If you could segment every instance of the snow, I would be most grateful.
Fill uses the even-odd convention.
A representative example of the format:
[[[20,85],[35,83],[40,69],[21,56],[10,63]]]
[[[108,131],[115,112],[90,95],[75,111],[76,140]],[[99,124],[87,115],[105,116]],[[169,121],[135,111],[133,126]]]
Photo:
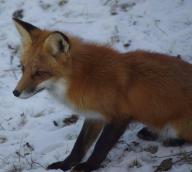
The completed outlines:
[[[12,21],[12,14],[17,10],[23,10],[23,20],[30,22],[38,27],[56,30],[62,30],[81,37],[87,40],[109,44],[118,50],[123,52],[138,49],[143,49],[175,55],[180,54],[184,60],[192,61],[192,0],[168,0],[164,1],[154,0],[97,0],[93,1],[85,0],[35,0],[31,1],[19,0],[0,0],[0,105],[0,172],[11,171],[20,171],[15,168],[21,168],[23,172],[42,172],[47,171],[43,168],[55,161],[63,160],[70,152],[78,134],[83,122],[83,118],[79,120],[75,125],[63,126],[62,120],[73,113],[69,108],[57,102],[49,95],[45,92],[39,94],[27,100],[21,100],[14,97],[12,92],[21,74],[19,67],[19,54],[13,52],[20,44],[19,36]],[[128,171],[133,172],[150,172],[154,171],[156,166],[162,161],[163,157],[174,154],[192,151],[192,147],[190,144],[177,148],[165,148],[158,142],[146,142],[139,140],[136,136],[137,131],[141,128],[141,124],[132,124],[122,137],[118,143],[109,154],[107,158],[103,163],[103,168],[96,170],[102,172],[110,172],[114,171],[124,172]],[[175,164],[170,171],[175,172],[190,172],[192,168],[190,164],[182,163],[184,164]],[[158,146],[158,152],[154,154],[147,152],[144,149],[151,146]],[[135,161],[139,162],[140,166],[133,165]],[[59,125],[55,126],[53,121],[56,121]],[[12,61],[10,57],[14,57]]]

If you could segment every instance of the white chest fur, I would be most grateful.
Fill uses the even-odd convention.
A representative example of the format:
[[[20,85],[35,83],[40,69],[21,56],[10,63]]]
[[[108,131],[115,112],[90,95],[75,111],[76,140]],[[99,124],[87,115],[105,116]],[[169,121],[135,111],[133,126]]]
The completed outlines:
[[[168,125],[165,125],[163,129],[161,130],[160,134],[161,138],[177,138],[178,137],[176,129],[170,124],[166,124]]]
[[[63,79],[57,79],[59,80],[54,81],[56,80],[49,80],[44,82],[43,85],[53,97],[55,97],[58,101],[72,109],[74,109],[74,108],[70,102],[69,101],[66,95],[68,87],[67,82]]]
[[[51,86],[48,90],[50,94],[51,94],[57,99],[63,103],[66,103],[66,99],[67,85],[66,81],[64,79],[60,79],[56,81],[54,83],[54,80],[51,84]]]
[[[68,89],[68,85],[66,81],[64,79],[60,79],[56,81],[49,80],[42,83],[41,82],[41,87],[43,87],[47,89],[49,93],[53,96],[63,104],[64,104],[71,109],[74,113],[78,115],[85,116],[86,118],[101,119],[102,117],[99,113],[91,111],[80,111],[71,103],[69,101],[66,94]]]

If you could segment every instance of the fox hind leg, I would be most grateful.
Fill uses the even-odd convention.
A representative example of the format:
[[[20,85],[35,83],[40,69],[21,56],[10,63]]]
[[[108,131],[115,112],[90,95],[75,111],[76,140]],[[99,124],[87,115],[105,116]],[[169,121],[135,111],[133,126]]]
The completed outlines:
[[[166,140],[165,140],[163,144],[166,146],[180,146],[184,144],[186,142],[192,142],[192,132],[191,134],[192,128],[192,117],[188,118],[184,118],[176,120],[171,122],[171,125],[174,129],[177,135],[177,137],[173,138],[169,138]]]
[[[160,140],[164,146],[168,147],[172,147],[181,146],[186,142],[184,138],[177,133],[179,133],[181,129],[180,129],[177,127],[179,126],[175,127],[176,123],[178,125],[180,123],[182,122],[179,120],[171,123],[160,130],[161,129],[156,130],[154,129],[152,130],[151,128],[147,127],[142,128],[137,134],[138,137],[143,140],[152,141]]]
[[[143,140],[150,141],[156,141],[158,138],[158,133],[153,131],[149,127],[145,127],[141,129],[137,134],[138,138]]]

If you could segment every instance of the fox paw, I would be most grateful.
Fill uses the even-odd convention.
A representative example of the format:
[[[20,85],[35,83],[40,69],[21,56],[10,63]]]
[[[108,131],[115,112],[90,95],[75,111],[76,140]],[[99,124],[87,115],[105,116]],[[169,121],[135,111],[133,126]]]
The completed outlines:
[[[64,167],[62,162],[55,162],[57,163],[50,164],[47,168],[48,170],[53,169],[62,169]]]
[[[71,167],[67,164],[63,162],[65,161],[60,161],[62,162],[57,162],[49,165],[47,168],[47,170],[56,169],[56,170],[58,169],[65,170],[63,171],[70,169]]]
[[[96,168],[92,166],[85,162],[86,163],[81,163],[76,166],[72,169],[72,172],[91,172],[91,171],[96,169]]]
[[[186,142],[184,139],[172,138],[170,138],[163,141],[163,146],[168,147],[175,147],[184,145]]]
[[[151,130],[146,127],[144,127],[144,128],[140,130],[137,134],[138,137],[143,140],[150,141],[154,141],[158,139],[158,135],[155,133],[151,131],[149,131]]]

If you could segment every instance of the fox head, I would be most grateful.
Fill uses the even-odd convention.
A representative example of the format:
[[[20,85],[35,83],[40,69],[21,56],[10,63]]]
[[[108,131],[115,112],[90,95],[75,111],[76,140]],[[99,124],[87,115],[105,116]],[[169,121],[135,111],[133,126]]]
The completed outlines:
[[[13,93],[16,97],[23,98],[28,98],[45,89],[53,89],[51,88],[54,84],[55,81],[67,74],[67,68],[70,62],[70,42],[68,37],[64,34],[58,31],[52,31],[54,32],[39,29],[37,27],[23,21],[14,18],[13,20],[19,33],[21,37],[22,45],[21,55],[20,59],[22,71],[22,75]]]

